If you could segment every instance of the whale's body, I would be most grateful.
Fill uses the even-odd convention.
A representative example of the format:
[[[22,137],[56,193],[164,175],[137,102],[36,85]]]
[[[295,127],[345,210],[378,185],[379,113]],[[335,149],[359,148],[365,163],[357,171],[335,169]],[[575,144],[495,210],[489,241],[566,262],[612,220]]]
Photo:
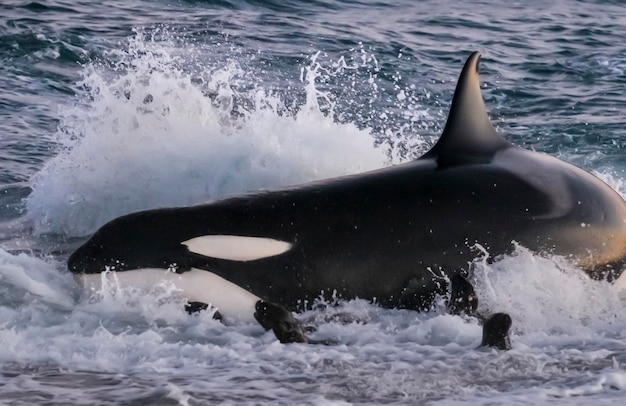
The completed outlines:
[[[259,298],[294,309],[326,292],[345,298],[368,298],[384,306],[417,309],[427,307],[441,287],[441,275],[450,276],[465,270],[478,253],[472,247],[479,243],[493,255],[511,252],[514,241],[536,252],[563,255],[595,277],[618,278],[626,260],[626,203],[614,190],[593,175],[550,156],[513,146],[492,129],[483,103],[478,76],[478,53],[474,53],[468,60],[460,76],[446,127],[438,143],[424,156],[414,161],[370,172],[273,191],[249,194],[198,206],[152,210],[126,215],[105,225],[69,258],[68,269],[93,282],[104,269],[114,269],[134,284],[145,280],[146,272],[169,269],[158,274],[177,281],[189,300],[215,303],[212,297],[223,290],[251,293],[250,303]],[[195,275],[193,281],[185,281],[186,275]],[[230,302],[240,300],[229,293]]]

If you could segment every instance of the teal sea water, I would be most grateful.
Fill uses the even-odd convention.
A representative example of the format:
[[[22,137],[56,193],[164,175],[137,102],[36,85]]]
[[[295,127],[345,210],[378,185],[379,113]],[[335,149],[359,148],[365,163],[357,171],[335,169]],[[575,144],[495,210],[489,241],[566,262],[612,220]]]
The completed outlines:
[[[347,404],[616,404],[626,391],[626,298],[610,284],[588,280],[562,258],[544,258],[519,247],[514,255],[491,262],[477,249],[474,278],[484,308],[509,312],[513,318],[512,352],[480,349],[481,329],[475,320],[445,315],[440,306],[425,314],[380,308],[358,300],[306,311],[301,317],[318,326],[316,337],[339,341],[337,347],[282,345],[256,325],[222,325],[207,314],[187,316],[175,291],[165,283],[149,292],[121,289],[110,279],[100,293],[81,294],[64,265],[69,253],[107,220],[141,209],[194,204],[244,192],[278,187],[386,166],[418,157],[434,144],[443,126],[458,74],[469,52],[480,50],[484,99],[494,124],[512,143],[559,157],[594,173],[626,196],[626,5],[619,1],[339,1],[23,1],[7,0],[0,3],[0,403],[62,405]],[[350,312],[359,321],[346,325],[323,321],[338,312]]]

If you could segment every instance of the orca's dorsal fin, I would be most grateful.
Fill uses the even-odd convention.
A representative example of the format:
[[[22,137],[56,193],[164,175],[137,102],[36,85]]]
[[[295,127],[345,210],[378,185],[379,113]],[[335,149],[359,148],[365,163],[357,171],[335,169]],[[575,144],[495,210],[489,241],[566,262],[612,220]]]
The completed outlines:
[[[480,80],[478,71],[480,56],[479,52],[474,52],[467,60],[460,75],[453,98],[445,127],[441,136],[437,143],[425,154],[420,158],[427,159],[437,159],[438,163],[445,166],[458,164],[471,163],[490,162],[496,152],[511,145],[496,132],[490,122],[483,99],[480,84]]]

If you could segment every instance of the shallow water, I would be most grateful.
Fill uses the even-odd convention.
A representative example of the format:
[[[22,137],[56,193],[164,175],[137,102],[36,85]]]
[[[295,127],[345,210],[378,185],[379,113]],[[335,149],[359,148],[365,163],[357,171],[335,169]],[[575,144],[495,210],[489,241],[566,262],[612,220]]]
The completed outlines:
[[[145,208],[193,204],[253,190],[267,189],[372,169],[411,159],[427,151],[439,137],[461,65],[472,50],[480,50],[483,93],[493,122],[508,140],[524,147],[548,153],[592,171],[625,196],[624,122],[626,71],[626,8],[618,2],[452,2],[294,1],[290,2],[226,1],[56,1],[42,2],[5,1],[0,7],[0,272],[0,394],[10,404],[207,404],[272,403],[287,404],[489,403],[614,404],[626,391],[624,297],[610,284],[588,280],[563,259],[539,257],[519,246],[515,254],[488,264],[478,248],[473,277],[484,311],[507,311],[513,318],[512,352],[478,348],[482,331],[476,320],[445,315],[442,300],[430,314],[382,309],[360,300],[319,307],[298,316],[318,328],[313,338],[338,341],[336,346],[282,345],[256,325],[221,325],[207,312],[189,317],[172,287],[165,284],[148,293],[110,285],[102,291],[83,295],[64,266],[69,252],[104,223],[120,215]],[[324,320],[345,311],[358,321],[347,324]]]

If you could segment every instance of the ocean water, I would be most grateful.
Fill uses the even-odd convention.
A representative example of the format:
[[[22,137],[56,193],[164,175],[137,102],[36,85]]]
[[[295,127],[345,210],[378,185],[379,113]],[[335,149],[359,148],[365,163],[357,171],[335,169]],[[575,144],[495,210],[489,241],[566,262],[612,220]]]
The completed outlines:
[[[109,279],[102,291],[87,295],[79,290],[64,265],[69,253],[104,223],[123,214],[147,208],[196,204],[249,191],[274,188],[391,165],[418,157],[433,145],[443,127],[458,73],[470,52],[479,49],[484,97],[494,125],[513,143],[558,157],[592,172],[626,196],[626,6],[618,1],[389,1],[181,1],[28,1],[4,0],[0,10],[0,404],[22,405],[389,404],[616,404],[626,393],[626,296],[612,284],[590,280],[561,258],[539,256],[519,246],[513,255],[487,261],[488,254],[477,248],[473,276],[483,309],[508,312],[513,317],[512,351],[479,348],[482,330],[475,319],[445,315],[442,297],[431,313],[382,309],[362,300],[321,303],[297,317],[317,327],[314,338],[335,340],[337,346],[283,345],[257,325],[222,325],[209,312],[188,316],[176,291],[165,283],[148,292],[121,288]],[[348,313],[355,322],[337,323],[336,313]]]

